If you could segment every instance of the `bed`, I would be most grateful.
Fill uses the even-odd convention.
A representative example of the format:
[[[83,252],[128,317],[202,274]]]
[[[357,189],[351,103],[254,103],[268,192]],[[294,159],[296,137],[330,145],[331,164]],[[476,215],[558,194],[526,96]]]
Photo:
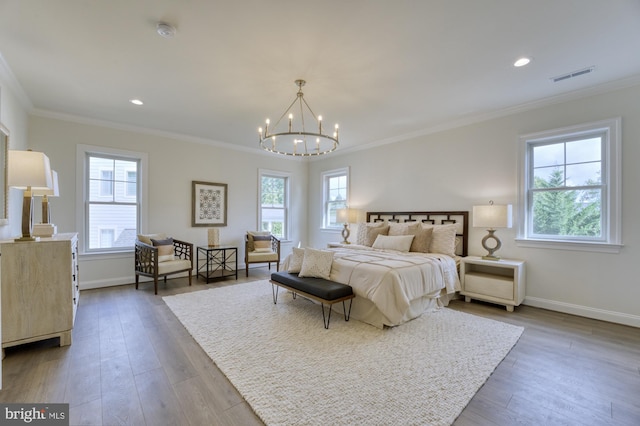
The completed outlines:
[[[353,301],[351,317],[380,328],[400,325],[430,310],[447,305],[451,296],[460,289],[458,267],[460,258],[467,255],[468,229],[468,211],[435,211],[431,212],[368,212],[366,223],[359,224],[353,244],[329,248],[333,253],[329,280],[352,286],[356,297]],[[283,267],[288,270],[292,253],[285,261]]]

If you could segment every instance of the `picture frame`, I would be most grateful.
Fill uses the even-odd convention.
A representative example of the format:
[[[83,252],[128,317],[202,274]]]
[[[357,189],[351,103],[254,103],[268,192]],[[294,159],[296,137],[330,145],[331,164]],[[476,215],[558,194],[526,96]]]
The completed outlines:
[[[192,181],[192,227],[204,227],[227,226],[227,210],[228,188],[227,184],[198,181]]]

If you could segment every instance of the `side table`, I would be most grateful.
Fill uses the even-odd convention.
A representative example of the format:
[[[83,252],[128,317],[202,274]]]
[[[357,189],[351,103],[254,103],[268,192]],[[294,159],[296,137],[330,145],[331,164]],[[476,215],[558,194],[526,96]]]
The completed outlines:
[[[515,306],[520,305],[525,296],[525,262],[521,260],[502,259],[498,261],[484,259],[474,256],[468,256],[461,259],[460,266],[460,278],[462,289],[459,293],[465,296],[465,301],[470,302],[471,298],[504,305],[509,312],[513,312]]]
[[[231,246],[197,246],[197,278],[201,277],[208,283],[215,280],[236,275],[234,279],[238,279],[237,266],[237,247]]]

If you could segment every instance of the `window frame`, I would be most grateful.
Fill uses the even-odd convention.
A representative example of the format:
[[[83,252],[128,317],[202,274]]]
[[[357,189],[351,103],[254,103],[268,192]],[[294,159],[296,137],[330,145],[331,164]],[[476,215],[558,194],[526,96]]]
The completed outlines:
[[[335,169],[327,171],[321,173],[322,189],[322,225],[320,229],[336,231],[341,231],[343,228],[343,224],[336,224],[334,227],[329,224],[328,208],[329,198],[329,182],[331,178],[344,176],[346,180],[345,188],[346,192],[345,197],[345,206],[349,207],[350,199],[350,167],[345,167],[343,168]]]
[[[622,246],[621,217],[621,117],[522,135],[518,138],[518,213],[516,242],[518,246],[528,247],[617,253]],[[603,134],[601,164],[602,197],[601,201],[602,227],[602,238],[593,239],[570,237],[545,237],[534,235],[531,209],[533,208],[532,197],[533,191],[529,188],[533,177],[532,150],[534,146],[564,142],[581,137],[587,138],[595,134]]]
[[[288,241],[290,234],[290,223],[289,219],[290,203],[290,192],[291,178],[292,174],[288,172],[277,171],[264,169],[258,169],[258,197],[257,201],[258,209],[258,213],[257,230],[262,230],[262,178],[265,177],[280,178],[285,180],[284,191],[284,220],[283,235],[280,239],[283,241]]]
[[[79,254],[84,255],[115,255],[133,252],[135,246],[126,247],[89,249],[89,235],[87,228],[89,221],[88,215],[89,197],[89,177],[88,159],[91,155],[138,162],[139,166],[138,178],[136,184],[138,193],[136,227],[136,233],[145,233],[148,220],[148,192],[147,188],[148,178],[148,154],[143,152],[130,151],[98,146],[78,144],[76,148],[76,187],[80,189],[76,191],[76,227],[79,233]],[[125,182],[125,192],[127,184]]]

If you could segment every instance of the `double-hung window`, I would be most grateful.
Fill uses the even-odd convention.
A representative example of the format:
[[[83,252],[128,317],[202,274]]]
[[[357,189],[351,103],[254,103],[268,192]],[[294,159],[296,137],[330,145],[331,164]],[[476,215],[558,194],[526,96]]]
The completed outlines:
[[[522,245],[556,248],[568,248],[582,250],[617,251],[621,242],[620,223],[620,118],[528,135],[520,136],[520,170],[518,243]]]
[[[82,211],[79,215],[83,231],[83,253],[111,252],[133,249],[136,236],[139,232],[143,209],[142,182],[143,170],[146,166],[146,154],[79,145],[78,150],[78,161],[82,184]]]
[[[349,185],[349,168],[342,168],[322,173],[323,191],[323,227],[329,229],[341,229],[343,224],[337,222],[337,210],[348,207]]]
[[[280,239],[287,239],[289,231],[288,220],[289,198],[289,186],[290,174],[275,171],[259,170],[259,203],[260,207],[259,212],[259,223],[261,231],[270,231],[272,234]]]

